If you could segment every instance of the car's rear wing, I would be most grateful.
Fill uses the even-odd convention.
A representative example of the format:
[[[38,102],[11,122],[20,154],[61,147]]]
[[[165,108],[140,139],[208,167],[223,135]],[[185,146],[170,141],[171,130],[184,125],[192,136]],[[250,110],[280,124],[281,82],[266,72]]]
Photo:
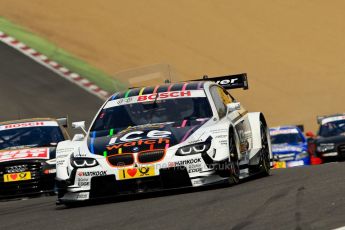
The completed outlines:
[[[211,81],[216,83],[222,86],[223,88],[228,89],[242,88],[246,91],[249,87],[246,73],[240,73],[242,74],[230,75],[215,77],[209,77],[206,75],[202,78],[204,79],[192,80],[195,81]]]
[[[216,83],[220,85],[224,88],[228,90],[229,89],[243,88],[245,90],[249,89],[249,87],[246,73],[240,73],[242,74],[230,75],[214,77],[210,77],[206,75],[204,75],[202,79],[198,79],[188,80],[191,81],[211,81]],[[166,79],[164,83],[171,83],[171,81],[167,79]],[[135,87],[131,87],[128,89],[138,88],[140,87],[136,86]]]

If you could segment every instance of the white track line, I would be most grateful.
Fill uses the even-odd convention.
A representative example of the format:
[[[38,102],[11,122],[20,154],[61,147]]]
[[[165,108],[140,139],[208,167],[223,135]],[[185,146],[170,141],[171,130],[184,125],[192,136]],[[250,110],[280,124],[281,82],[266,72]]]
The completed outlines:
[[[65,67],[54,61],[49,59],[48,57],[27,46],[27,45],[4,33],[0,31],[0,41],[14,48],[31,59],[51,70],[55,73],[67,80],[77,85],[87,91],[104,100],[106,100],[110,95],[109,93],[80,75],[71,71]]]

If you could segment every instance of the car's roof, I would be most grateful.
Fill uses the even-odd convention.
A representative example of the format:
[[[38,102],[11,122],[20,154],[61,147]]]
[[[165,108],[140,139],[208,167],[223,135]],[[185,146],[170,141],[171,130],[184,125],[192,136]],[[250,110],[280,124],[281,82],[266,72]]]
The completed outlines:
[[[345,119],[345,113],[341,114],[336,114],[324,116],[318,116],[318,123],[324,124],[332,121],[343,120]]]
[[[0,125],[14,124],[21,123],[31,122],[40,121],[53,121],[57,122],[56,119],[52,118],[30,118],[28,119],[11,120],[9,121],[0,122]]]
[[[323,119],[332,117],[345,116],[345,113],[338,113],[336,114],[332,114],[321,116],[317,116]]]
[[[207,81],[193,81],[189,82],[186,82],[172,83],[153,86],[144,87],[132,88],[125,91],[115,93],[110,99],[111,100],[125,98],[135,96],[165,92],[175,91],[192,90],[200,90],[204,89],[205,82],[209,82]]]

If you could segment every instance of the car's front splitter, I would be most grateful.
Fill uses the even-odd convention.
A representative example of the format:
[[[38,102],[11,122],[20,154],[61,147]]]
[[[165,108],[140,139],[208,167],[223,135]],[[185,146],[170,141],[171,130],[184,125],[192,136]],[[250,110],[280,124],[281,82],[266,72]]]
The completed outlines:
[[[111,175],[92,177],[90,190],[82,190],[78,191],[66,181],[57,181],[58,189],[58,203],[65,203],[77,201],[82,201],[113,197],[125,195],[147,193],[151,192],[164,191],[184,188],[199,187],[219,183],[227,182],[226,178],[223,178],[213,172],[209,172],[207,176],[206,173],[202,176],[190,178],[186,168],[184,167],[179,167],[175,168],[171,168],[161,169],[159,176],[146,177],[138,179],[116,180],[115,175]]]

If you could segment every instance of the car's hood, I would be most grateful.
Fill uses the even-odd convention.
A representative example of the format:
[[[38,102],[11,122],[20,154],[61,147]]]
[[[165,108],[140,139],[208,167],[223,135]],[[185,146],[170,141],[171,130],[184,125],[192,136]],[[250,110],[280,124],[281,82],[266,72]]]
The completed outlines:
[[[109,155],[139,152],[150,150],[165,149],[180,143],[184,141],[204,124],[209,119],[197,119],[199,120],[176,122],[172,122],[155,124],[151,124],[132,127],[119,131],[116,134],[114,130],[92,132],[91,131],[87,141],[90,152],[99,155]]]
[[[273,154],[277,154],[294,153],[298,153],[304,151],[306,151],[306,144],[302,143],[300,144],[273,144],[272,146],[272,150]]]
[[[18,160],[37,160],[42,159],[46,160],[55,158],[56,148],[54,147],[37,147],[33,148],[25,148],[6,150],[0,150],[0,163]]]
[[[322,137],[318,136],[317,141],[317,143],[332,143],[339,144],[344,143],[345,145],[345,136],[341,135],[337,136],[327,137]]]

